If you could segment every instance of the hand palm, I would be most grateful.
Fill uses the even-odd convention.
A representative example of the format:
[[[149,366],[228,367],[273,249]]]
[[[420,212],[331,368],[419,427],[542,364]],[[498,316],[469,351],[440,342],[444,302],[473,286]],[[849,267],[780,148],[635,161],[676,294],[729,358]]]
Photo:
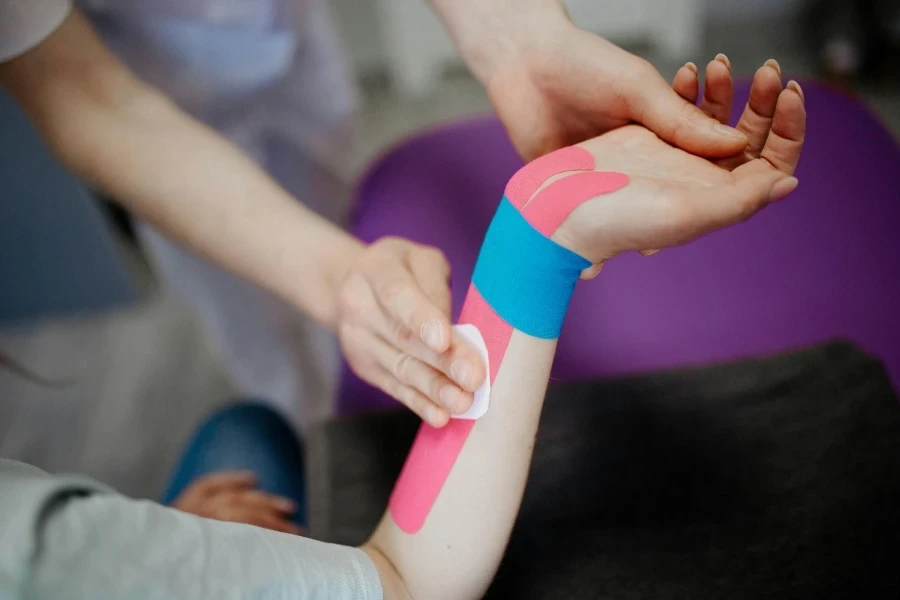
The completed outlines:
[[[667,143],[645,128],[633,125],[625,126],[579,145],[593,154],[597,171],[615,171],[627,174],[631,180],[627,186],[611,194],[599,196],[580,205],[553,235],[556,240],[599,265],[621,252],[632,250],[647,252],[687,242],[703,234],[746,219],[769,203],[789,193],[797,183],[791,176],[798,161],[805,131],[805,110],[799,86],[781,90],[779,77],[773,84],[771,69],[765,68],[757,74],[750,104],[738,125],[750,138],[748,149],[740,155],[713,161],[695,156]],[[760,96],[772,106],[759,105]],[[760,121],[760,114],[769,116]]]

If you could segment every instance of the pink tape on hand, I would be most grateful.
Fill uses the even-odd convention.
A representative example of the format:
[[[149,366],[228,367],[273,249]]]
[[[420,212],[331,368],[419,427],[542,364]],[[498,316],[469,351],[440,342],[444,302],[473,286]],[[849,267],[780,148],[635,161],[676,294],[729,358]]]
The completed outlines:
[[[539,192],[535,198],[526,204],[521,213],[532,226],[547,237],[551,237],[557,229],[576,208],[585,202],[597,196],[614,192],[626,186],[630,178],[623,173],[590,171],[569,176],[554,182]]]
[[[578,146],[573,146],[558,150],[534,160],[515,173],[509,181],[505,189],[505,194],[515,208],[521,210],[532,196],[545,181],[555,175],[569,171],[591,171],[596,164],[593,155],[585,149]]]
[[[421,529],[476,421],[452,419],[447,425],[438,430],[423,422],[414,441],[409,454],[389,500],[389,510],[395,522],[402,531],[411,534]],[[479,328],[488,350],[489,377],[492,384],[495,379],[512,333],[512,327],[501,319],[487,304],[476,289],[471,284],[459,320],[460,324],[470,323]]]

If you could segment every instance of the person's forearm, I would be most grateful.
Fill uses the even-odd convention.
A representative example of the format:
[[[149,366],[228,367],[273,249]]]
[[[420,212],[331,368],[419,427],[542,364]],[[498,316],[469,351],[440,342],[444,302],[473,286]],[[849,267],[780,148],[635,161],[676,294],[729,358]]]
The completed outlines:
[[[573,149],[558,160],[536,161],[514,175],[485,237],[459,322],[474,325],[483,336],[489,357],[490,407],[478,421],[454,419],[441,430],[422,424],[394,489],[387,512],[367,547],[375,562],[384,557],[381,568],[387,588],[399,580],[404,586],[396,597],[434,600],[479,598],[488,587],[503,554],[520,505],[556,343],[572,291],[590,262],[549,238],[551,234],[582,199],[579,192],[562,201],[551,186],[549,195],[526,203],[542,181],[556,173],[586,168],[594,162],[589,153]]]
[[[569,22],[560,0],[429,0],[434,9],[445,25],[462,57],[476,78],[487,88],[495,70],[504,68],[523,58],[521,54],[528,51],[528,45],[536,41],[537,36],[553,35],[556,25],[565,25]]]
[[[383,553],[396,570],[410,597],[419,600],[459,600],[480,598],[492,580],[504,552],[519,509],[530,465],[533,446],[556,344],[556,340],[542,340],[514,330],[491,394],[491,406],[487,414],[475,423],[424,525],[414,534],[405,533],[396,523],[390,512],[386,513],[370,542],[369,549]]]
[[[2,82],[22,105],[63,163],[105,193],[183,244],[273,292],[328,326],[335,320],[335,289],[362,245],[296,201],[241,152],[211,130],[180,111],[173,103],[135,78],[104,49],[83,18],[75,12],[51,37],[30,53],[2,66]]]

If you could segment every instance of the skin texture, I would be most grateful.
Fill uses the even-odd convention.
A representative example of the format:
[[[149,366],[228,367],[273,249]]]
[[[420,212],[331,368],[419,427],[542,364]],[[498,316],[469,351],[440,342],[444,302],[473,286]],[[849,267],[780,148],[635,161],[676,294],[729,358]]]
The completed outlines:
[[[744,135],[720,123],[675,92],[650,63],[621,49],[598,36],[574,27],[558,0],[431,0],[446,24],[469,67],[485,87],[517,150],[527,161],[564,146],[571,145],[633,122],[641,124],[667,142],[696,155],[713,158],[729,156],[741,152],[748,142]]]
[[[400,239],[381,240],[368,247],[315,214],[281,188],[253,162],[210,129],[186,115],[160,93],[137,79],[102,45],[84,18],[75,10],[54,33],[31,51],[0,65],[0,84],[17,100],[53,152],[67,168],[185,246],[270,291],[338,333],[351,367],[364,379],[386,391],[437,427],[447,422],[450,410],[465,412],[486,373],[476,350],[450,335],[448,265],[438,251]]]
[[[743,221],[771,203],[780,200],[797,185],[792,175],[798,163],[805,133],[805,110],[799,85],[791,84],[778,94],[769,94],[772,74],[768,66],[757,72],[751,96],[770,99],[753,107],[741,124],[756,149],[730,161],[713,162],[674,148],[643,127],[628,126],[579,144],[595,157],[595,170],[623,172],[631,179],[627,186],[579,204],[553,233],[552,239],[593,262],[592,271],[623,251],[648,251],[684,244],[704,234]],[[379,566],[387,598],[464,599],[481,597],[495,574],[519,508],[556,341],[538,339],[513,329],[493,384],[490,411],[473,425],[422,527],[411,534],[400,528],[387,511],[373,536],[363,548]],[[710,93],[725,98],[732,96],[730,75],[710,82]],[[555,181],[582,176],[571,172],[549,177],[530,198],[539,198],[542,190]],[[770,128],[758,128],[758,114],[772,114]],[[704,111],[731,109],[706,104]]]
[[[297,509],[290,499],[256,490],[255,474],[248,472],[220,472],[195,479],[172,503],[172,507],[184,512],[211,519],[244,523],[292,534],[303,534],[303,530],[290,521],[290,517]]]

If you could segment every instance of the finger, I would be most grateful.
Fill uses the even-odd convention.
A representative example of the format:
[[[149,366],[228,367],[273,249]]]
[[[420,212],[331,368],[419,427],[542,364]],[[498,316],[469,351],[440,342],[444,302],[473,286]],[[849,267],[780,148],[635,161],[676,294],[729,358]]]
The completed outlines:
[[[770,133],[760,154],[760,158],[766,161],[779,171],[786,174],[791,175],[795,172],[800,156],[805,137],[806,127],[806,114],[802,89],[793,79],[788,84],[787,88],[779,95]]]
[[[248,508],[252,508],[256,510],[265,510],[290,515],[295,513],[297,508],[295,502],[288,498],[272,494],[258,490],[252,490],[233,495],[231,503]]]
[[[449,412],[412,387],[400,381],[394,374],[390,365],[391,358],[397,350],[369,329],[344,327],[341,331],[343,346],[348,355],[349,363],[356,374],[368,383],[376,387],[402,404],[406,406],[425,421],[435,427],[443,427],[449,419]],[[353,360],[353,356],[360,357]]]
[[[629,71],[629,76],[622,89],[623,98],[631,112],[632,118],[644,125],[666,141],[692,154],[709,158],[720,158],[738,154],[746,147],[747,139],[744,134],[707,116],[697,107],[678,95],[649,63],[645,63],[639,68]]]
[[[688,62],[678,70],[673,81],[673,88],[683,99],[692,104],[696,104],[699,92],[699,88],[698,69],[694,63]]]
[[[409,264],[412,274],[419,286],[434,306],[446,315],[449,320],[451,313],[451,295],[449,286],[450,266],[443,254],[438,249],[425,247],[420,251],[411,252],[409,258]],[[430,327],[437,327],[438,323],[424,325],[426,329]],[[432,335],[429,329],[422,338]],[[434,344],[428,343],[429,347],[435,348]]]
[[[233,507],[227,511],[223,511],[221,516],[213,517],[219,520],[242,523],[276,531],[298,535],[302,534],[303,530],[298,526],[288,519],[283,514],[247,507]]]
[[[205,496],[217,494],[221,492],[252,488],[256,482],[256,477],[253,472],[247,471],[222,471],[200,477],[194,481],[191,485],[199,493]]]
[[[451,340],[450,347],[444,353],[436,353],[422,347],[421,345],[408,343],[399,345],[397,349],[402,353],[409,355],[428,365],[449,378],[458,386],[467,392],[474,392],[482,386],[487,376],[486,367],[478,350],[471,345],[460,335],[456,332],[451,330]],[[464,400],[468,403],[468,395]]]
[[[368,379],[370,383],[406,406],[427,423],[433,427],[440,428],[446,425],[450,418],[449,411],[435,403],[421,393],[410,386],[404,384],[388,371],[378,366]]]
[[[402,386],[410,388],[451,414],[462,414],[470,407],[474,399],[472,394],[462,389],[442,372],[411,354],[401,351],[374,335],[361,333],[360,345],[371,355],[377,357],[381,368],[392,375]],[[427,415],[419,415],[428,420]],[[431,411],[424,406],[424,411]],[[398,399],[404,402],[404,397]]]
[[[772,124],[777,102],[782,89],[780,67],[775,59],[770,59],[756,72],[752,83],[748,102],[737,124],[737,128],[747,135],[749,142],[744,154],[719,165],[732,169],[748,161],[759,157],[768,137]]]
[[[707,67],[704,88],[704,92],[700,107],[705,114],[723,124],[727,125],[732,107],[734,91],[730,63],[724,54],[719,54]]]
[[[411,273],[404,264],[394,261],[386,261],[380,264],[380,272],[370,276],[370,281],[378,303],[385,311],[391,332],[383,332],[397,346],[404,345],[414,338],[424,343],[427,347],[436,352],[443,352],[448,348],[450,341],[450,328],[449,315],[433,304],[426,294],[422,291]]]

